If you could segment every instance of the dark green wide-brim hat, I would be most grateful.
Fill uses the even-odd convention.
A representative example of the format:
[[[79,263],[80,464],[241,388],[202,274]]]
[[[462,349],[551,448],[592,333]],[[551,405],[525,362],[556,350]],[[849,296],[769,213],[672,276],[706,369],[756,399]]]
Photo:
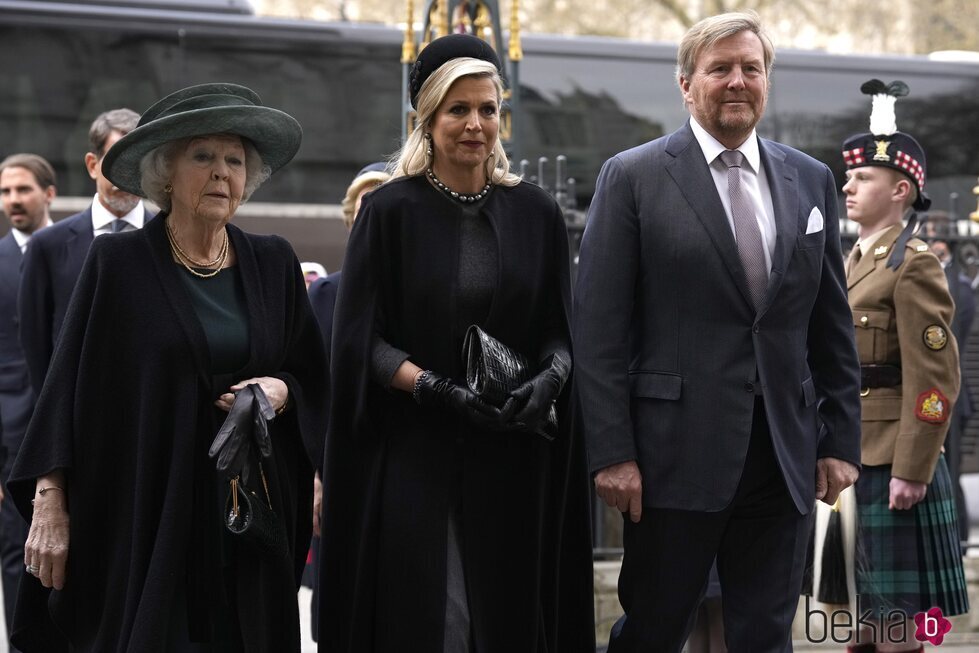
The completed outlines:
[[[141,182],[140,161],[158,146],[178,139],[216,134],[234,134],[248,139],[255,147],[266,165],[274,172],[290,161],[299,149],[302,137],[302,128],[292,116],[274,108],[263,106],[257,93],[243,86],[229,83],[211,83],[193,86],[174,92],[156,103],[143,113],[136,128],[114,144],[105,155],[102,164],[102,173],[114,184],[124,191],[145,197]]]

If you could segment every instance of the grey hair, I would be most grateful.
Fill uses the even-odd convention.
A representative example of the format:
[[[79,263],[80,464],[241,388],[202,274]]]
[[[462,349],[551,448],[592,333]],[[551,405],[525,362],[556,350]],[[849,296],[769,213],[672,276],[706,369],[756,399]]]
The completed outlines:
[[[88,136],[90,151],[100,160],[105,153],[105,144],[112,132],[118,132],[122,135],[127,134],[138,126],[139,114],[127,108],[122,108],[104,112],[97,116],[91,125]]]
[[[145,197],[168,213],[172,208],[169,193],[165,190],[171,180],[173,160],[186,148],[190,141],[201,136],[194,136],[167,142],[155,148],[145,155],[140,162],[141,186]],[[245,152],[246,179],[240,204],[245,203],[258,188],[263,183],[271,176],[271,168],[265,164],[259,153],[250,140],[239,136]]]
[[[433,72],[422,86],[417,96],[417,117],[415,127],[400,150],[392,156],[393,177],[421,175],[432,164],[427,154],[426,133],[430,130],[434,116],[454,83],[464,77],[490,78],[497,89],[497,102],[502,110],[503,85],[496,66],[484,60],[466,57],[460,57],[448,61]],[[520,183],[520,177],[509,171],[509,161],[498,137],[491,156],[486,163],[486,174],[492,183],[505,186],[514,186]]]
[[[750,11],[726,13],[706,18],[693,25],[682,38],[679,45],[677,57],[676,78],[678,83],[684,78],[689,80],[694,74],[698,56],[718,41],[748,30],[758,36],[763,48],[766,77],[770,77],[775,58],[775,51],[772,41],[762,25],[760,17],[755,11]]]

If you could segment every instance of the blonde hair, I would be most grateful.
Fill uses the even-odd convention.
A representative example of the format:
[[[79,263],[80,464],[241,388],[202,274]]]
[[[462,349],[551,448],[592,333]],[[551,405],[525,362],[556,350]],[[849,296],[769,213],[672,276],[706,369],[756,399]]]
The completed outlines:
[[[498,71],[494,65],[481,59],[460,57],[448,61],[432,73],[419,90],[416,102],[416,126],[400,150],[392,156],[393,177],[416,176],[424,173],[432,163],[427,154],[428,146],[425,136],[429,130],[436,113],[454,83],[464,77],[490,78],[497,89],[497,103],[502,106],[503,87]],[[492,183],[505,186],[514,186],[520,183],[520,177],[509,171],[509,161],[498,137],[492,155],[486,162],[486,176]]]
[[[355,207],[358,196],[366,189],[372,189],[382,184],[391,178],[391,175],[386,172],[378,171],[370,171],[356,177],[349,186],[341,203],[344,224],[349,232],[356,218]]]
[[[718,41],[735,35],[744,31],[750,31],[758,37],[762,44],[766,77],[770,76],[775,58],[775,53],[773,43],[761,23],[760,16],[754,11],[726,13],[704,19],[694,25],[685,33],[679,45],[677,57],[676,79],[679,84],[681,78],[690,79],[694,73],[698,56]]]

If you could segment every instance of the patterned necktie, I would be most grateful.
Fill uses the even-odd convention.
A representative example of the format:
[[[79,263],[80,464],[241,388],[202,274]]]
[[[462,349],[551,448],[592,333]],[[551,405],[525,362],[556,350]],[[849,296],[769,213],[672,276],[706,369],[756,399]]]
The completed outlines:
[[[126,221],[120,218],[114,219],[111,224],[111,233],[119,233],[125,230],[127,223]]]
[[[768,272],[765,262],[761,233],[756,219],[753,205],[742,187],[741,168],[744,157],[740,151],[726,150],[720,154],[721,161],[728,167],[728,187],[738,253],[744,270],[750,295],[756,310],[761,307],[768,285]]]

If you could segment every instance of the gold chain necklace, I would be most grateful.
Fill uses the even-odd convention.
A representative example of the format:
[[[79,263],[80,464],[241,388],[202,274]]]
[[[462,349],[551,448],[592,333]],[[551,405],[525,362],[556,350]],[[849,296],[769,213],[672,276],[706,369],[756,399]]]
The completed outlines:
[[[212,261],[205,263],[196,261],[184,252],[178,244],[170,226],[169,221],[167,221],[166,226],[167,235],[172,252],[182,266],[194,275],[200,278],[211,278],[218,274],[223,268],[227,260],[229,252],[229,239],[226,229],[224,233],[224,241],[220,252],[217,258]],[[202,273],[197,271],[194,267],[206,268],[217,265],[217,268],[208,273]]]

